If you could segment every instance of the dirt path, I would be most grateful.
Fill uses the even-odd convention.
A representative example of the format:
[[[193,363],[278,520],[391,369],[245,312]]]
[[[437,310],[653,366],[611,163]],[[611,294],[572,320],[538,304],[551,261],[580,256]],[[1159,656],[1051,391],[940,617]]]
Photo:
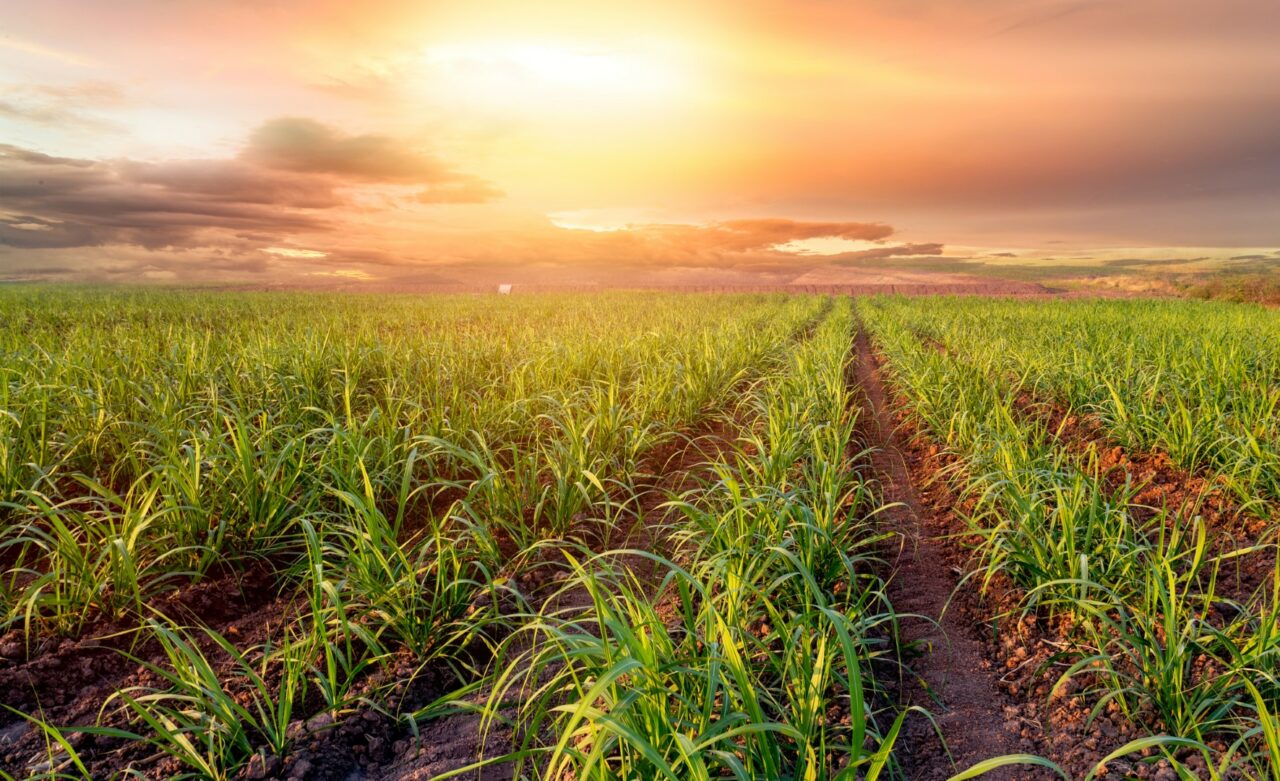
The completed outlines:
[[[1014,709],[1007,696],[1001,691],[973,626],[963,620],[958,610],[944,610],[957,582],[945,555],[946,542],[924,533],[924,514],[890,415],[887,398],[865,331],[860,330],[856,338],[856,376],[866,398],[868,417],[865,431],[873,450],[871,461],[886,503],[895,504],[883,513],[888,526],[900,534],[902,543],[892,564],[894,571],[887,590],[897,613],[917,615],[900,619],[904,642],[916,644],[920,654],[908,662],[919,680],[908,680],[901,693],[904,705],[919,705],[931,711],[946,742],[945,749],[929,720],[912,714],[896,747],[907,777],[917,781],[942,779],[983,759],[1024,751],[1015,732],[1006,726]],[[1029,777],[1023,768],[988,773],[985,779],[1020,779]]]

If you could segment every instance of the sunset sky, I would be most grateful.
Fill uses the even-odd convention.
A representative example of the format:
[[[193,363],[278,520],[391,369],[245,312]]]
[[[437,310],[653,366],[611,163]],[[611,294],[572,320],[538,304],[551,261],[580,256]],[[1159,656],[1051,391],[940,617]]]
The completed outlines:
[[[822,265],[1014,256],[1020,258],[1267,256],[1280,251],[1280,3],[1270,0],[784,0],[601,2],[318,2],[251,0],[0,0],[0,278],[196,281],[474,282],[506,279],[573,281],[635,275],[655,281],[785,279]]]

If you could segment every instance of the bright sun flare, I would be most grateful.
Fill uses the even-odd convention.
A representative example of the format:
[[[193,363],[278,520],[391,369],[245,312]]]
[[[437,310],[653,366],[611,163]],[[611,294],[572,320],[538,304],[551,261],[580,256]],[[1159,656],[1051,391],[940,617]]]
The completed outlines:
[[[688,85],[688,75],[681,72],[666,45],[652,41],[633,42],[623,45],[582,44],[538,41],[485,40],[439,44],[429,47],[424,54],[425,66],[437,88],[441,87],[466,102],[518,109],[533,106],[562,108],[570,104],[596,106],[620,103],[650,103],[671,98]]]

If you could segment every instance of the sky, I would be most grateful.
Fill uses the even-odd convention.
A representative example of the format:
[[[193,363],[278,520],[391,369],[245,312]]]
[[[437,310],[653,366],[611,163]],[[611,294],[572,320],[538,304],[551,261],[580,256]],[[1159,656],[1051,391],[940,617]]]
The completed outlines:
[[[1280,4],[1272,0],[616,0],[610,2],[237,0],[0,0],[0,277],[132,281],[443,284],[505,281],[781,282],[819,267],[996,258],[1280,257]]]

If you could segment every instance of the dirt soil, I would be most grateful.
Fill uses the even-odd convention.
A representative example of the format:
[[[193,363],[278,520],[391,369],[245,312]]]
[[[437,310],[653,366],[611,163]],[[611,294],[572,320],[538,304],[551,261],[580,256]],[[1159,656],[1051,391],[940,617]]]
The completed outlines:
[[[477,715],[463,712],[424,722],[418,735],[396,715],[411,712],[449,695],[470,679],[467,673],[439,663],[422,665],[404,651],[396,660],[357,683],[355,694],[369,699],[336,719],[308,699],[297,711],[304,716],[289,727],[294,743],[286,757],[256,757],[236,777],[310,779],[427,778],[473,764],[480,755],[499,756],[509,748],[509,737],[496,729],[485,744]],[[123,688],[160,684],[141,662],[167,666],[162,650],[154,640],[137,642],[138,617],[126,616],[116,621],[94,618],[77,638],[35,637],[28,648],[21,627],[0,636],[0,703],[61,726],[99,725],[128,728],[129,723],[110,698]],[[702,479],[715,479],[708,467],[732,447],[742,421],[715,416],[699,427],[653,449],[640,464],[638,482],[640,496],[631,525],[601,534],[599,528],[584,528],[578,536],[594,550],[629,548],[663,554],[667,552],[667,528],[676,520],[675,511],[662,506],[672,496],[694,488]],[[147,606],[190,626],[208,626],[243,648],[263,643],[297,614],[301,596],[276,581],[280,562],[263,562],[243,572],[227,570],[158,597]],[[147,777],[170,777],[181,769],[143,744],[70,732],[68,739],[86,761],[94,777],[109,777],[126,770]],[[40,771],[49,758],[42,732],[12,712],[0,710],[0,770],[21,778]],[[559,590],[557,581],[568,573],[556,561],[512,561],[512,578],[535,606]],[[622,562],[656,591],[662,572],[651,559],[632,555]],[[410,528],[443,511],[458,496],[446,490],[433,497],[428,510],[410,516]],[[480,641],[461,654],[473,668],[482,668],[491,661],[491,647]],[[510,768],[495,766],[461,777],[487,779],[509,778]],[[793,338],[808,339],[831,303]],[[230,664],[211,642],[200,644],[215,663]],[[574,593],[556,596],[556,609],[573,608]],[[483,702],[486,691],[468,696],[471,703]],[[590,601],[580,593],[581,607]]]
[[[138,618],[129,615],[119,620],[94,619],[78,638],[43,636],[35,639],[29,649],[23,644],[21,627],[0,638],[0,687],[4,704],[61,726],[94,725],[108,699],[120,689],[157,683],[157,679],[138,662],[162,663],[165,657],[157,642],[137,640]],[[294,613],[296,599],[280,595],[268,564],[259,564],[242,573],[228,572],[179,589],[152,600],[148,607],[181,622],[208,626],[245,647],[262,642],[272,630]],[[125,768],[146,769],[154,776],[164,777],[177,771],[144,747],[112,738],[72,734],[69,740],[87,760],[94,777],[107,777]],[[47,742],[41,731],[10,711],[0,711],[0,769],[20,778],[37,771],[48,758]],[[104,726],[126,727],[117,704],[105,711]],[[211,641],[201,645],[217,659]]]
[[[326,717],[305,725],[306,739],[283,762],[273,761],[245,772],[244,778],[278,777],[354,781],[358,779],[428,779],[443,773],[458,771],[476,762],[480,756],[499,756],[511,749],[510,733],[498,727],[486,739],[482,734],[479,715],[465,711],[422,722],[417,735],[390,714],[411,712],[456,689],[465,680],[444,668],[417,669],[407,656],[398,668],[369,687],[391,683],[387,709],[361,708],[336,723]],[[675,519],[661,506],[670,496],[694,488],[700,478],[712,476],[705,469],[731,447],[734,425],[717,419],[693,433],[678,437],[647,454],[640,470],[647,475],[638,482],[641,496],[637,522],[615,540],[594,540],[592,548],[626,548],[666,554],[666,527]],[[550,566],[534,568],[520,577],[521,586],[535,602],[556,592],[562,570]],[[628,567],[656,590],[661,573],[651,559],[632,555],[618,564]],[[500,763],[457,776],[472,781],[495,781],[511,777],[511,767]],[[461,700],[480,707],[490,694],[482,690]],[[564,603],[575,596],[558,595],[556,609],[572,608]]]
[[[918,705],[933,712],[937,727],[922,715],[909,716],[897,746],[907,777],[924,781],[945,778],[980,761],[1000,755],[1035,751],[1038,734],[1034,730],[1023,739],[1015,703],[1000,689],[995,674],[974,631],[975,626],[948,605],[958,580],[944,549],[950,544],[932,535],[924,523],[925,511],[919,500],[866,333],[860,330],[856,340],[857,376],[867,402],[865,431],[872,448],[871,465],[881,486],[883,502],[890,503],[882,518],[902,542],[890,560],[893,574],[888,586],[889,599],[899,614],[903,642],[916,646],[918,655],[909,660],[910,671],[898,694],[902,705]],[[992,779],[1034,778],[1025,768],[1011,768],[987,775]]]
[[[497,756],[508,749],[508,736],[497,730],[483,747],[478,716],[466,712],[423,722],[419,736],[392,714],[414,711],[456,690],[467,678],[443,665],[420,665],[405,651],[396,661],[357,684],[357,692],[386,703],[382,708],[365,705],[336,719],[326,713],[293,724],[294,746],[287,757],[255,758],[238,778],[349,779],[423,779],[470,765],[483,753]],[[154,641],[135,643],[136,618],[126,617],[117,621],[95,620],[78,639],[41,637],[28,650],[19,628],[0,637],[0,690],[5,704],[26,712],[39,712],[50,724],[93,725],[105,701],[120,688],[156,683],[155,677],[121,652],[127,652],[142,661],[164,664],[162,651]],[[242,573],[229,572],[157,598],[151,606],[187,624],[212,627],[242,647],[262,642],[296,610],[297,594],[281,594],[270,565],[263,564]],[[730,448],[737,429],[732,421],[716,419],[694,432],[679,436],[649,452],[643,461],[637,522],[611,539],[592,539],[592,548],[630,548],[666,554],[666,527],[676,519],[663,505],[671,495],[693,489],[700,479],[713,479],[706,467]],[[179,769],[140,744],[74,734],[70,738],[97,778],[131,768],[150,777],[167,777]],[[35,772],[48,757],[42,733],[11,712],[0,711],[0,769],[20,778]],[[541,565],[520,568],[519,585],[535,602],[555,592],[563,569]],[[661,574],[652,560],[634,555],[623,563],[656,587]],[[461,777],[486,780],[509,778],[511,769],[499,765]],[[467,652],[472,664],[486,665],[488,648],[479,643]],[[104,724],[127,727],[123,719],[109,715]],[[481,692],[466,699],[479,704],[488,693]],[[560,596],[556,608],[569,607]]]
[[[1237,503],[1221,478],[1209,474],[1193,472],[1177,466],[1167,453],[1139,451],[1125,448],[1108,436],[1101,422],[1091,416],[1074,413],[1059,403],[1023,393],[1015,401],[1015,408],[1024,418],[1038,421],[1056,435],[1066,450],[1085,464],[1092,464],[1096,474],[1111,491],[1119,491],[1129,482],[1138,490],[1133,498],[1135,516],[1149,519],[1164,511],[1168,523],[1185,527],[1195,518],[1204,522],[1213,553],[1223,554],[1261,545],[1259,550],[1236,556],[1223,563],[1217,583],[1217,592],[1240,601],[1246,600],[1271,579],[1276,563],[1276,525]]]
[[[1073,628],[1068,621],[1050,622],[1038,616],[1021,614],[1022,593],[997,576],[983,592],[971,581],[954,593],[950,610],[980,644],[982,661],[973,669],[988,670],[1003,698],[1003,721],[989,722],[991,728],[1002,723],[1005,733],[1016,732],[1019,750],[1039,754],[1059,764],[1074,778],[1085,777],[1107,753],[1142,735],[1160,731],[1158,723],[1140,727],[1122,715],[1114,702],[1100,709],[1093,719],[1088,718],[1098,699],[1089,689],[1094,682],[1086,674],[1058,685],[1059,678],[1073,657]],[[871,363],[891,403],[897,446],[916,496],[923,540],[931,538],[938,544],[937,551],[952,577],[967,570],[969,556],[966,546],[976,541],[962,517],[972,500],[958,494],[954,486],[964,483],[964,463],[946,452],[929,434],[915,427],[908,400],[893,388],[879,355],[872,348]],[[1139,756],[1114,761],[1097,771],[1096,778],[1110,780],[1140,778],[1172,781],[1178,776],[1166,761],[1144,762]],[[1019,768],[1010,778],[1041,778],[1031,768]],[[1199,766],[1197,758],[1180,757],[1193,771]],[[1150,714],[1138,714],[1140,720],[1152,721]]]
[[[912,429],[909,407],[895,391],[866,333],[858,332],[854,375],[865,396],[863,435],[874,449],[870,466],[890,506],[881,517],[902,541],[887,557],[893,569],[888,595],[901,617],[901,638],[915,650],[908,675],[885,683],[901,701],[928,709],[937,721],[910,716],[896,747],[907,779],[933,781],[996,755],[1028,752],[1046,756],[1082,776],[1107,752],[1142,733],[1111,708],[1091,722],[1085,718],[1096,701],[1086,693],[1087,677],[1053,688],[1063,668],[1057,657],[1071,649],[1071,627],[1019,615],[1020,593],[998,581],[983,595],[971,584],[955,589],[967,562],[963,500],[940,472],[960,465],[925,434]],[[446,667],[421,667],[407,655],[361,684],[365,691],[387,697],[389,709],[363,706],[336,721],[324,715],[294,724],[296,747],[288,757],[253,762],[240,777],[313,779],[424,778],[469,765],[482,752],[477,717],[463,713],[423,723],[417,736],[391,714],[420,708],[454,689],[464,680]],[[105,700],[120,688],[154,682],[154,677],[119,653],[125,649],[144,661],[162,660],[155,642],[130,646],[135,619],[95,620],[79,639],[38,638],[28,649],[18,629],[0,637],[0,702],[61,725],[94,723]],[[1139,501],[1201,514],[1230,540],[1257,540],[1259,520],[1240,512],[1210,480],[1180,471],[1157,455],[1129,453],[1106,439],[1091,421],[1068,416],[1063,410],[1027,399],[1025,413],[1044,416],[1071,448],[1094,448],[1104,473],[1122,481],[1127,473],[1145,484]],[[281,594],[270,563],[242,573],[224,573],[166,595],[151,605],[184,622],[212,627],[244,647],[261,642],[297,609],[297,594]],[[737,428],[727,420],[660,447],[647,457],[643,468],[652,474],[637,522],[623,539],[597,542],[662,552],[669,518],[660,507],[669,495],[693,488],[710,460],[726,450]],[[81,735],[72,738],[97,778],[130,767],[160,778],[178,770],[143,746]],[[0,768],[20,778],[36,771],[46,755],[44,736],[15,715],[0,710]],[[1170,768],[1125,761],[1113,763],[1100,778],[1173,778]],[[1053,777],[1022,766],[983,776],[992,779],[1036,779]],[[463,778],[509,778],[509,769],[495,767]],[[531,594],[550,587],[525,574],[519,583]],[[1243,589],[1264,569],[1260,563],[1238,575]],[[505,738],[496,732],[485,753],[501,754]],[[634,567],[657,580],[648,559],[637,559]],[[555,577],[552,567],[539,567],[536,578]],[[485,648],[476,648],[474,661],[483,666]]]

